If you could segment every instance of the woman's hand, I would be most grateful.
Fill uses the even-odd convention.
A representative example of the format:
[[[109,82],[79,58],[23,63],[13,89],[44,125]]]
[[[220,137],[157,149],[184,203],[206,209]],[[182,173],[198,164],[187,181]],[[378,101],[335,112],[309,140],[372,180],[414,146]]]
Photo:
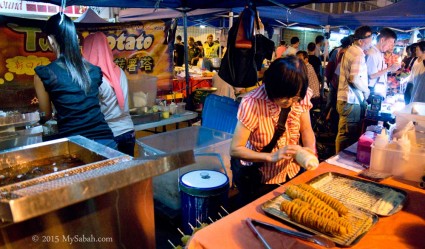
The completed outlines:
[[[297,145],[287,145],[284,147],[279,149],[278,151],[271,153],[272,162],[277,162],[284,159],[289,159],[293,158],[297,151],[301,149],[301,146]]]

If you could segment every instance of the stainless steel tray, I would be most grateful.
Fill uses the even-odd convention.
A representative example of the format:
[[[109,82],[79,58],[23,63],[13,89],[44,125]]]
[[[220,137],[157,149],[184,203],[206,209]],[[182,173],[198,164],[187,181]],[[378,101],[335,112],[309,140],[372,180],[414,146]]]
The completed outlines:
[[[327,172],[312,179],[306,183],[323,192],[324,192],[346,204],[351,205],[365,209],[380,216],[390,216],[396,213],[402,209],[407,199],[407,193],[404,191],[390,186],[354,177],[333,172]]]
[[[329,172],[318,176],[306,183],[317,189],[328,194],[344,203],[349,210],[349,216],[352,226],[352,232],[343,236],[334,236],[320,232],[291,220],[284,212],[280,211],[280,203],[285,199],[290,200],[289,196],[283,194],[264,203],[261,207],[266,214],[273,216],[304,230],[327,237],[340,246],[347,247],[354,245],[362,238],[379,219],[377,215],[388,216],[393,214],[401,210],[407,198],[407,194],[403,191],[392,187],[333,172]]]
[[[334,236],[320,232],[291,220],[286,213],[280,210],[280,204],[284,199],[290,200],[289,196],[283,194],[264,203],[262,206],[263,211],[267,214],[280,219],[297,227],[307,231],[311,233],[323,236],[331,240],[340,246],[347,247],[351,246],[357,243],[370,229],[378,220],[378,216],[365,210],[362,210],[352,206],[346,206],[349,208],[350,224],[352,224],[352,232],[343,236]]]

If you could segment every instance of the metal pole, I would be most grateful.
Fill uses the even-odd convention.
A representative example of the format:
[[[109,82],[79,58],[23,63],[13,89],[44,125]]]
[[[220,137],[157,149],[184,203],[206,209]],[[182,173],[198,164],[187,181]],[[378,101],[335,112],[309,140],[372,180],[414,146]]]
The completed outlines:
[[[234,13],[233,12],[229,12],[229,30],[233,25],[233,21]]]
[[[189,97],[190,91],[191,90],[190,83],[189,67],[188,56],[188,48],[187,29],[187,14],[186,10],[183,10],[183,25],[184,43],[184,50],[185,68],[185,72],[186,90],[186,99]]]

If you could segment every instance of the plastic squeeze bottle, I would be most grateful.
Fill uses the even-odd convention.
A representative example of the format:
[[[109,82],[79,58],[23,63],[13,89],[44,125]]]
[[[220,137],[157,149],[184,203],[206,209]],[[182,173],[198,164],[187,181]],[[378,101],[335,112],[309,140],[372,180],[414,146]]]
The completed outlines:
[[[307,170],[313,170],[317,168],[319,164],[319,160],[318,159],[313,153],[308,151],[305,149],[301,149],[299,150],[298,150],[295,156],[295,160],[297,161],[299,165]]]
[[[377,135],[374,142],[372,146],[372,152],[371,157],[370,168],[371,170],[386,173],[390,173],[391,171],[387,162],[386,163],[387,154],[385,149],[387,146],[389,142],[389,137],[386,132],[386,129],[382,129],[380,134]]]

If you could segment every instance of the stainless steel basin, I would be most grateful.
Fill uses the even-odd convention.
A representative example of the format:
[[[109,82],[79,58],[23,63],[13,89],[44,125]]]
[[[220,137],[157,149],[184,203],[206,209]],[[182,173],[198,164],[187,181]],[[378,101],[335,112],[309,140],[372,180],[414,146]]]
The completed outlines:
[[[134,124],[135,125],[148,123],[152,122],[156,122],[160,120],[161,120],[161,113],[159,112],[155,112],[157,113],[147,113],[131,115],[132,120]]]
[[[17,173],[23,166],[31,168],[32,164],[41,161],[51,162],[52,158],[63,157],[77,158],[81,166],[69,167],[57,172],[48,171],[44,175],[27,178],[21,181],[13,181],[9,184],[0,186],[0,227],[13,223],[24,221],[71,205],[150,178],[163,173],[194,163],[193,151],[182,152],[154,158],[146,158],[142,160],[135,160],[129,156],[81,136],[75,136],[11,149],[0,152],[0,183],[3,177],[8,176],[17,177]]]

